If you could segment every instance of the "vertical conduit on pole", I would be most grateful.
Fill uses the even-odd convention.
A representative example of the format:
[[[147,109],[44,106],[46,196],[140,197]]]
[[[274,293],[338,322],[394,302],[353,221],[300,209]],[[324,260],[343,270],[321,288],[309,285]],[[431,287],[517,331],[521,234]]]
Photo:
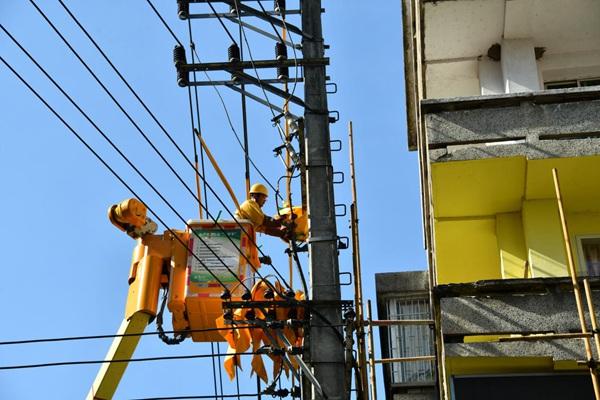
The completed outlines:
[[[368,346],[369,368],[369,374],[371,399],[376,400],[377,398],[376,378],[375,365],[374,347],[372,315],[371,305],[371,301],[367,299],[367,318],[369,327],[368,332]]]

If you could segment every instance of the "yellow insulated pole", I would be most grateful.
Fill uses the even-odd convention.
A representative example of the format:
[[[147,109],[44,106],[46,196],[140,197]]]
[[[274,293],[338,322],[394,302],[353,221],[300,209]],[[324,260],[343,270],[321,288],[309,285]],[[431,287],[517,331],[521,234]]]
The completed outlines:
[[[213,156],[205,142],[201,136],[197,134],[201,144],[215,170],[229,193],[237,209],[239,209],[240,206],[235,194],[226,178],[222,172],[217,162]]]
[[[559,178],[557,169],[553,167],[552,171],[556,196],[563,236],[563,238],[569,271],[571,277],[575,299],[582,334],[587,334],[588,330],[586,324],[583,307],[580,287],[577,278],[577,273],[574,264],[572,249],[570,243],[560,186]],[[588,365],[591,377],[596,400],[600,400],[600,388],[596,368],[592,365],[593,357],[590,336],[583,337]]]
[[[85,400],[105,400],[112,399],[122,377],[129,363],[123,360],[131,359],[140,339],[141,335],[144,331],[149,322],[151,315],[143,312],[136,312],[128,319],[124,319],[105,358],[105,362],[101,367],[94,382]]]

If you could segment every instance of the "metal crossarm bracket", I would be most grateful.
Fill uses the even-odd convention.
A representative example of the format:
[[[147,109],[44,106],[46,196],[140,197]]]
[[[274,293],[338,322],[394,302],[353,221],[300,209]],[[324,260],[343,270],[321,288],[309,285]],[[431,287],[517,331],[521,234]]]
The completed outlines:
[[[281,89],[266,83],[250,75],[243,72],[230,70],[232,71],[229,71],[237,76],[246,83],[250,83],[259,86],[263,89],[267,91],[304,108],[306,108],[306,105],[303,100],[296,96],[292,95]]]
[[[233,85],[235,86],[239,84],[232,80],[203,80],[201,81],[193,81],[189,82],[189,86],[197,86],[201,87],[208,86],[229,86]],[[296,82],[301,83],[303,82],[303,78],[294,79],[296,78],[291,78],[286,80],[280,79],[261,79],[261,83],[276,84],[292,83]]]
[[[329,65],[329,58],[325,58],[303,59],[301,58],[296,60],[292,59],[282,60],[263,60],[245,61],[223,62],[197,63],[180,65],[179,68],[184,71],[208,71],[233,70],[256,69],[286,67],[303,66],[324,66]]]
[[[225,13],[200,13],[192,14],[191,12],[187,18],[192,19],[208,19],[221,17],[224,18],[236,18],[238,17],[237,13],[229,13],[225,12]],[[297,15],[301,14],[301,11],[297,9],[291,9],[289,10],[285,9],[285,15]],[[279,16],[280,14],[274,11],[267,11],[267,15],[275,16]],[[240,12],[241,16],[244,17],[253,15],[245,12]],[[322,9],[322,13],[326,10]]]
[[[281,42],[280,38],[266,31],[255,26],[245,22],[240,19],[236,18],[238,16],[234,15],[235,16],[226,16],[225,18],[246,28],[260,34],[277,42]],[[290,41],[284,40],[283,42],[286,46],[300,50],[303,47],[299,44],[293,45]]]
[[[305,33],[298,27],[287,22],[285,23],[281,20],[254,8],[248,6],[236,0],[215,0],[229,5],[232,7],[238,7],[239,11],[259,18],[280,27],[281,28],[285,28],[289,31],[297,34],[307,39],[312,39],[312,36]],[[208,0],[190,0],[190,3],[206,3]]]

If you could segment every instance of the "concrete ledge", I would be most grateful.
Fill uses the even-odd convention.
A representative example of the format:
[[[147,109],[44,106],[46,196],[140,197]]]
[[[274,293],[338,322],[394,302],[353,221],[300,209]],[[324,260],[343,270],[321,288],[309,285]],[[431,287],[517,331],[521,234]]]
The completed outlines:
[[[437,162],[460,161],[505,157],[524,156],[528,159],[539,159],[565,157],[592,156],[600,154],[600,138],[581,138],[583,139],[553,140],[540,140],[534,139],[524,143],[487,145],[483,144],[474,144],[457,148],[449,148],[433,149],[429,150],[429,158],[430,162]]]
[[[427,271],[408,271],[404,272],[384,273],[375,273],[375,278],[376,292],[378,297],[382,295],[390,294],[395,296],[399,296],[416,292],[426,292],[429,288]]]
[[[585,360],[585,351],[583,343],[580,339],[561,339],[552,341],[520,342],[497,342],[475,343],[451,343],[445,345],[446,357],[551,357],[554,361],[565,360]],[[593,357],[597,359],[597,353]]]
[[[564,333],[580,331],[579,321],[573,293],[557,292],[549,294],[517,295],[506,295],[490,297],[473,297],[445,298],[441,300],[442,328],[445,335],[485,334],[506,333],[547,332]],[[594,303],[600,306],[600,291],[593,292]],[[585,312],[586,317],[589,322],[589,314]],[[598,319],[600,314],[596,312]]]
[[[567,103],[539,104],[527,100],[515,106],[496,108],[482,108],[452,111],[445,111],[427,114],[425,118],[426,129],[430,148],[439,148],[454,145],[496,142],[511,140],[525,140],[530,143],[543,138],[579,137],[592,136],[600,136],[600,100],[588,100]]]

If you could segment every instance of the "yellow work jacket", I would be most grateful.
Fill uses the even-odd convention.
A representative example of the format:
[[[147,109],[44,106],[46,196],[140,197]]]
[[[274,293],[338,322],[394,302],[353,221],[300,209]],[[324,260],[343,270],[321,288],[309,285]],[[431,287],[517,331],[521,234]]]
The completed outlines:
[[[264,228],[263,223],[264,223],[265,215],[262,210],[259,204],[252,198],[250,198],[242,203],[239,208],[235,213],[237,219],[243,219],[250,220],[256,232],[264,232]]]

